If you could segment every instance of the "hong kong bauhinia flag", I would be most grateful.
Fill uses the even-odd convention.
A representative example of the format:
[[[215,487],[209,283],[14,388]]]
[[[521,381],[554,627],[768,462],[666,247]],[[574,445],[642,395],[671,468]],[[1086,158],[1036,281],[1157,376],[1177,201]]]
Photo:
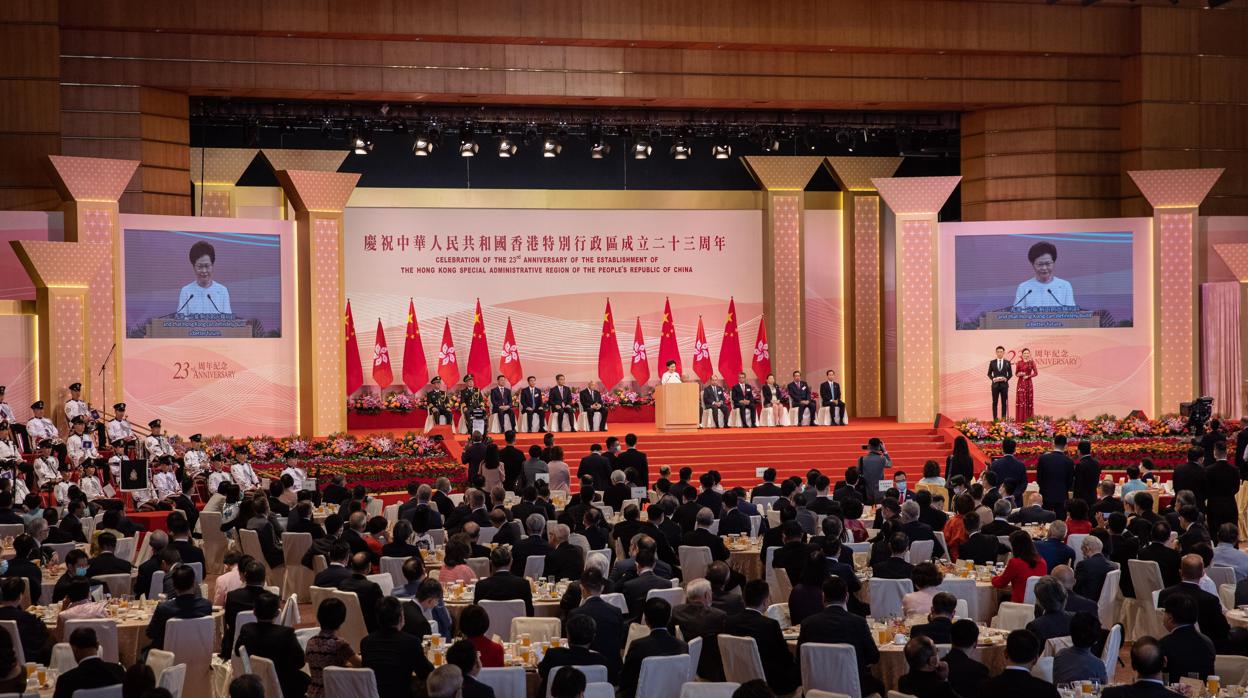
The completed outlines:
[[[648,382],[650,375],[647,352],[639,316],[636,321],[636,326],[631,365],[631,374],[640,386],[644,385]]]
[[[713,370],[709,350],[709,346],[706,340],[701,316],[699,316],[697,331],[694,346],[693,365],[693,369],[701,382],[705,383],[709,381],[713,374]]]
[[[677,373],[682,373],[682,362],[679,353],[670,304],[670,300],[665,300],[665,308],[662,323],[658,362],[658,367],[661,373],[666,371],[668,361],[675,361]]]
[[[510,385],[514,386],[523,380],[523,372],[510,318],[508,318],[503,346],[499,361],[499,373],[505,376]]]
[[[476,302],[472,338],[467,366],[467,373],[473,376],[478,387],[485,386],[492,382],[492,376],[490,375],[491,365],[479,298]]]
[[[622,360],[617,339],[614,320],[609,299],[608,298],[604,314],[598,361],[598,369],[599,377],[602,382],[602,391],[612,390],[623,378]]]
[[[738,376],[742,369],[742,360],[735,307],[735,300],[730,298],[730,303],[717,364],[725,385],[730,388],[738,383]]]
[[[423,388],[429,383],[430,375],[417,320],[415,315],[413,302],[409,298],[409,306],[404,344],[402,377],[404,383],[409,390],[414,393]]]
[[[345,315],[346,357],[346,390],[348,395],[352,394],[363,385],[364,380],[361,360],[350,301],[348,299]]]
[[[461,376],[458,364],[456,349],[452,337],[448,318],[445,322],[443,336],[438,353],[438,374],[448,390],[459,383]]]
[[[393,381],[393,372],[381,318],[378,319],[374,350],[372,374],[379,390],[383,390],[391,385]]]
[[[760,318],[758,333],[753,349],[752,369],[758,381],[763,382],[772,371],[771,365],[766,327],[764,318]]]

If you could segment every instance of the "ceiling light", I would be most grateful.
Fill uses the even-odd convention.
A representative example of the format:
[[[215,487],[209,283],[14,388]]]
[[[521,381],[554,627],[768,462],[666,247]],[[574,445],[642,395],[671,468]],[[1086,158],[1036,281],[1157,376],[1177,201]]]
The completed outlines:
[[[423,129],[418,133],[413,143],[412,150],[413,154],[418,157],[426,157],[431,154],[439,138],[439,131],[435,128]]]
[[[460,132],[460,140],[459,153],[461,157],[473,157],[478,152],[479,147],[475,139],[471,125],[466,122],[461,125]]]
[[[732,151],[731,145],[724,143],[713,145],[712,151],[713,157],[720,160],[728,159],[731,157]]]
[[[644,138],[642,138],[634,143],[632,150],[633,158],[639,160],[643,160],[648,158],[652,152],[652,147],[650,141]]]
[[[553,158],[558,156],[562,150],[562,146],[558,139],[554,136],[548,136],[543,140],[542,151],[543,157],[548,158]]]
[[[351,141],[352,150],[355,155],[368,155],[373,149],[374,145],[371,139],[367,135],[357,133],[352,136]]]
[[[501,158],[508,158],[515,154],[518,150],[516,143],[507,136],[503,136],[499,141],[498,146],[498,156]]]
[[[781,146],[781,142],[778,136],[774,134],[769,134],[764,137],[762,146],[764,151],[769,152],[776,152],[780,150]]]
[[[688,141],[682,138],[677,140],[671,147],[669,151],[675,160],[685,160],[689,158],[692,153],[692,148]]]
[[[605,142],[601,141],[591,143],[590,152],[592,159],[603,159],[610,154],[611,146]]]

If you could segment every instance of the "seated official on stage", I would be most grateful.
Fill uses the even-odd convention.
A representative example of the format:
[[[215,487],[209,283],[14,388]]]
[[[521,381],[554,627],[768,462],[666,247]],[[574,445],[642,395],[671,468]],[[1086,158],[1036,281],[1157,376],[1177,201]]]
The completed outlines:
[[[93,436],[86,433],[87,421],[83,416],[77,415],[70,420],[71,426],[71,432],[66,444],[70,463],[73,467],[81,466],[85,460],[97,461],[101,457],[95,444]]]
[[[584,390],[580,391],[579,400],[583,414],[585,415],[588,431],[606,431],[607,425],[608,410],[596,382],[591,379]]]
[[[28,437],[33,448],[44,440],[58,441],[60,436],[59,431],[50,418],[45,417],[45,401],[39,400],[31,404],[32,417],[26,423]]]
[[[235,461],[230,467],[230,475],[235,485],[245,492],[259,488],[259,479],[248,460],[248,448],[242,444],[236,444],[233,450]]]
[[[725,395],[718,376],[712,376],[710,383],[702,389],[702,405],[704,410],[710,412],[712,421],[715,428],[726,428],[728,419],[729,409]]]
[[[737,412],[741,427],[753,428],[758,426],[754,406],[757,399],[753,386],[747,382],[746,375],[743,371],[738,376],[738,382],[732,387],[730,395],[732,405]]]
[[[473,374],[466,374],[463,380],[465,387],[460,390],[461,415],[466,433],[486,433],[488,428],[487,411],[484,396],[475,384],[475,380]]]
[[[162,423],[160,419],[154,419],[149,422],[150,435],[145,440],[144,445],[147,458],[150,462],[162,456],[167,456],[174,457],[176,453],[168,437],[164,435]]]
[[[565,385],[565,376],[561,374],[556,374],[556,386],[551,388],[549,392],[548,401],[553,429],[557,431],[576,431],[575,424],[575,402],[571,388]]]
[[[81,383],[72,383],[68,388],[70,395],[70,399],[65,402],[64,407],[66,420],[71,420],[75,417],[81,416],[88,424],[94,421],[94,417],[91,409],[87,402],[83,401],[81,398],[82,387]]]
[[[814,425],[816,414],[815,405],[809,384],[802,380],[801,372],[795,370],[792,374],[792,380],[787,387],[787,392],[790,403],[790,407],[796,410],[796,420],[793,426],[802,426],[804,414],[808,420],[805,424]]]
[[[126,403],[120,402],[113,405],[114,412],[113,419],[106,423],[106,434],[110,443],[121,440],[127,448],[138,442],[131,425],[126,416]]]
[[[10,405],[5,400],[5,396],[7,388],[5,385],[0,385],[0,423],[11,423],[16,422],[16,417]]]
[[[825,374],[825,380],[820,386],[820,406],[828,408],[830,424],[835,425],[846,425],[846,407],[840,384],[835,381],[836,374],[834,370],[828,369]]]
[[[428,413],[432,420],[432,426],[453,425],[453,415],[448,403],[448,397],[441,378],[436,376],[431,379],[430,386],[426,391],[424,396]]]
[[[527,376],[527,385],[520,393],[521,415],[523,422],[523,429],[532,432],[540,432],[545,431],[545,416],[544,409],[545,405],[544,392],[537,384],[536,376]]]
[[[209,455],[203,450],[202,435],[197,433],[189,436],[189,444],[183,455],[183,468],[186,476],[197,480],[201,480],[206,477],[209,471]]]
[[[516,418],[515,411],[512,401],[512,390],[507,384],[505,376],[500,374],[496,378],[496,385],[490,390],[489,397],[491,412],[498,420],[498,432],[514,431],[516,427]]]

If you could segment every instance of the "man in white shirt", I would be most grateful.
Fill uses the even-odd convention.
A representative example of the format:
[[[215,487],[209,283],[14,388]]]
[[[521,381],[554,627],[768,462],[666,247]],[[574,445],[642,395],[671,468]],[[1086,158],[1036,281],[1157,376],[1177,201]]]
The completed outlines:
[[[100,499],[107,498],[99,479],[95,474],[96,470],[94,461],[88,460],[83,465],[83,470],[77,485],[89,502],[92,502]]]
[[[145,449],[149,463],[157,459],[162,456],[168,456],[173,457],[175,453],[173,448],[167,437],[163,433],[162,423],[160,419],[155,419],[150,421],[148,425],[151,431],[150,435],[145,440]]]
[[[86,433],[87,419],[79,415],[71,418],[71,433],[67,441],[67,448],[70,463],[75,467],[81,466],[85,460],[95,460],[101,457],[91,435]]]
[[[232,482],[232,476],[225,466],[225,459],[223,455],[214,453],[210,459],[210,465],[211,471],[207,479],[207,488],[210,496],[217,494],[221,483],[226,482]]]
[[[1026,280],[1018,285],[1013,304],[1016,308],[1058,307],[1076,307],[1072,285],[1054,275],[1057,252],[1055,245],[1049,242],[1038,242],[1029,249],[1028,258],[1033,268],[1034,278]]]
[[[681,383],[682,381],[681,376],[677,369],[677,365],[675,361],[668,361],[666,364],[666,369],[661,378],[661,384]]]
[[[124,453],[124,443],[120,441],[112,441],[113,450],[113,454],[108,460],[108,465],[111,482],[116,490],[121,488],[121,464],[123,460],[122,454]]]
[[[27,432],[33,444],[39,444],[45,439],[55,440],[59,438],[59,431],[50,419],[44,417],[45,402],[40,400],[31,404],[32,418],[27,423]]]
[[[299,464],[297,451],[289,450],[285,454],[286,465],[280,475],[290,475],[293,482],[292,489],[297,492],[303,489],[305,480],[307,479],[306,471]]]
[[[179,496],[182,491],[176,476],[172,471],[172,461],[167,457],[163,457],[154,463],[153,484],[157,500],[162,501],[171,500]]]
[[[0,466],[7,464],[15,466],[22,457],[21,453],[16,443],[12,439],[11,429],[8,422],[0,421]]]
[[[87,422],[91,422],[92,416],[89,406],[85,401],[81,400],[81,383],[76,382],[68,386],[71,395],[70,399],[66,401],[64,406],[66,419],[70,421],[79,416],[83,417]]]
[[[10,405],[5,400],[6,386],[0,384],[0,422],[6,422],[11,423],[16,421],[15,415]]]
[[[239,444],[234,447],[235,462],[230,469],[232,479],[239,487],[244,492],[258,488],[259,480],[247,459],[247,449],[245,445]]]
[[[113,404],[114,416],[112,420],[107,423],[106,428],[107,436],[110,443],[119,440],[123,441],[125,446],[133,444],[137,439],[133,432],[132,427],[126,416],[126,404],[124,402]]]
[[[34,462],[33,466],[36,479],[36,486],[42,489],[50,487],[62,479],[57,461],[52,455],[52,443],[50,439],[44,439],[39,444],[39,453]]]
[[[209,465],[209,458],[202,446],[202,433],[189,436],[190,445],[183,455],[184,468],[186,476],[198,479],[206,476]]]

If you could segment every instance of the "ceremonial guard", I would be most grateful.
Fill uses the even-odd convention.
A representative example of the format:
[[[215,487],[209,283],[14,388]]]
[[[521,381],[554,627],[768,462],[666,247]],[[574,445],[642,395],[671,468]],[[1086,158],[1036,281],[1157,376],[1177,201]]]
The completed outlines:
[[[163,433],[162,423],[160,419],[154,419],[149,422],[150,435],[144,441],[146,456],[149,463],[162,456],[168,456],[172,457],[176,454],[169,440]]]
[[[499,374],[496,380],[496,386],[490,390],[490,402],[492,413],[498,417],[499,427],[500,432],[514,431],[516,427],[515,413],[512,401],[512,389],[506,385],[506,376]]]
[[[217,494],[220,484],[224,482],[232,482],[232,475],[226,468],[226,460],[223,454],[215,453],[211,455],[209,463],[210,471],[207,480],[207,487],[210,496]]]
[[[448,403],[447,393],[443,388],[442,378],[435,376],[431,381],[431,387],[424,393],[428,412],[433,418],[434,425],[451,425],[453,421],[453,415]]]
[[[835,381],[835,370],[827,370],[825,377],[825,382],[820,385],[820,406],[829,408],[830,420],[831,425],[846,425],[845,404],[840,384]]]
[[[549,391],[548,403],[550,408],[552,420],[557,430],[575,431],[575,421],[573,395],[571,389],[565,385],[565,376],[557,373],[556,378],[557,385]]]
[[[112,456],[108,460],[109,475],[114,488],[120,491],[122,487],[122,480],[121,465],[124,459],[123,454],[125,453],[124,442],[120,440],[116,440],[111,443],[113,450]]]
[[[52,454],[53,442],[49,439],[44,439],[39,444],[39,452],[34,461],[33,466],[36,487],[41,490],[49,489],[62,479],[57,460]]]
[[[106,432],[109,442],[122,441],[124,447],[128,448],[136,443],[137,439],[129,422],[126,415],[126,404],[122,402],[113,405],[114,412],[113,419],[106,424]]]
[[[71,395],[70,399],[65,402],[64,407],[66,420],[70,421],[79,416],[83,417],[88,425],[93,421],[93,415],[89,406],[85,401],[81,400],[81,383],[76,382],[68,386]]]
[[[189,437],[190,444],[183,455],[184,469],[187,477],[198,479],[205,477],[208,469],[208,454],[203,450],[202,439],[202,434],[196,433]]]
[[[244,492],[258,488],[259,480],[248,460],[248,449],[246,445],[236,444],[234,448],[235,463],[231,464],[230,473],[233,481]]]
[[[711,412],[715,428],[726,428],[729,410],[722,387],[718,376],[712,376],[711,383],[702,389],[702,401],[703,407]]]
[[[59,431],[52,421],[45,416],[45,402],[40,400],[31,404],[32,416],[26,423],[28,437],[32,448],[37,448],[45,440],[49,440],[52,445],[52,449],[57,452],[59,456],[63,458],[67,457],[67,451],[59,435]]]
[[[11,423],[16,421],[15,415],[10,405],[5,400],[6,386],[0,385],[0,422],[4,422]]]
[[[741,427],[757,428],[756,415],[754,411],[754,404],[756,399],[754,389],[746,380],[746,373],[740,373],[737,384],[731,388],[731,400],[738,412]]]
[[[0,422],[0,478],[10,479],[14,484],[15,501],[21,501],[16,499],[20,488],[22,500],[30,492],[24,478],[19,471],[19,465],[24,463],[20,450],[12,437],[10,426],[7,422]]]
[[[800,371],[794,371],[792,375],[793,380],[787,385],[787,393],[790,400],[790,406],[797,409],[797,418],[794,426],[802,426],[803,413],[808,415],[808,424],[813,426],[815,418],[815,407],[812,397],[810,386],[802,379]]]
[[[460,392],[461,409],[467,433],[479,432],[483,434],[486,432],[486,410],[484,397],[479,389],[475,385],[474,377],[471,373],[464,377],[465,386]]]
[[[520,396],[522,413],[526,422],[526,428],[530,431],[545,432],[544,405],[545,401],[542,389],[536,386],[536,380],[535,376],[528,376],[527,385],[522,391]],[[537,425],[534,429],[534,417],[536,417]]]
[[[176,476],[173,472],[173,459],[167,456],[163,456],[153,462],[153,468],[152,485],[155,491],[158,503],[164,503],[168,501],[169,506],[173,507],[174,501],[181,495],[182,490]]]
[[[590,380],[584,390],[580,391],[579,398],[581,408],[587,419],[587,428],[591,431],[606,431],[608,409],[603,401],[601,392],[596,387],[596,381]],[[598,425],[595,429],[595,417],[598,417]]]
[[[107,498],[99,479],[96,475],[95,461],[89,460],[83,464],[83,468],[77,484],[80,490],[82,491],[88,502],[94,502],[98,500]]]
[[[304,483],[307,479],[307,475],[306,471],[300,464],[298,457],[298,453],[292,449],[286,451],[284,455],[285,463],[285,467],[281,473],[282,476],[289,475],[293,482],[293,487],[296,492],[300,491],[304,489]]]
[[[67,441],[67,449],[70,464],[75,467],[80,467],[84,461],[95,461],[101,457],[92,436],[86,433],[87,420],[80,414],[71,419],[70,425],[71,433]]]

